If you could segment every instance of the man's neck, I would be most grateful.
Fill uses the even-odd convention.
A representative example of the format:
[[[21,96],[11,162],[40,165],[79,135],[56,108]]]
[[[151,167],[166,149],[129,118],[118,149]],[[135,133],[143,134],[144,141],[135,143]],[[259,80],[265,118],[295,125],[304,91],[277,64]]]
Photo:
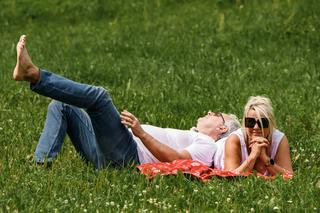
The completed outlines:
[[[195,127],[193,127],[189,130],[196,132],[206,135],[210,137],[214,140],[216,141],[220,138],[219,137],[218,135],[212,135],[206,132],[207,131],[200,130]]]

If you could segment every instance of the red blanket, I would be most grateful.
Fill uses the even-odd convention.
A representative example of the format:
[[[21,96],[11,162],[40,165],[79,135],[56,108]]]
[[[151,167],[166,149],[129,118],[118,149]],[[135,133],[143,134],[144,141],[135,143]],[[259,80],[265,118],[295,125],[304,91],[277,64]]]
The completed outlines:
[[[179,171],[185,174],[189,174],[197,178],[201,181],[206,181],[210,180],[214,176],[225,177],[229,177],[248,176],[254,173],[243,173],[239,174],[229,171],[217,169],[213,169],[197,161],[191,160],[176,160],[172,162],[148,163],[137,166],[141,173],[145,175],[146,177],[150,179],[154,178],[157,174],[164,175],[176,175]],[[257,176],[266,179],[264,180],[274,179],[274,176],[266,176],[260,173],[256,173]],[[285,180],[292,178],[292,174],[286,174],[282,175]]]

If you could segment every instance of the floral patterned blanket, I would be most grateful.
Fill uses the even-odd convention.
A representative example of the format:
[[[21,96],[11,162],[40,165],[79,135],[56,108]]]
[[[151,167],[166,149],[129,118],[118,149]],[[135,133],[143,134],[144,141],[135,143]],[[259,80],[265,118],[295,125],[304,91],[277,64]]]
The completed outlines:
[[[262,178],[266,180],[274,179],[276,176],[266,176],[262,174],[258,173],[243,173],[239,174],[229,171],[218,169],[211,168],[197,161],[191,160],[176,160],[172,162],[148,163],[137,166],[137,167],[143,175],[144,175],[149,179],[151,179],[158,175],[175,175],[181,172],[185,174],[189,174],[194,177],[204,182],[210,180],[213,176],[224,177],[246,177],[250,175],[255,175]],[[288,179],[292,178],[292,174],[285,174],[281,176],[283,176],[284,180],[288,180]]]

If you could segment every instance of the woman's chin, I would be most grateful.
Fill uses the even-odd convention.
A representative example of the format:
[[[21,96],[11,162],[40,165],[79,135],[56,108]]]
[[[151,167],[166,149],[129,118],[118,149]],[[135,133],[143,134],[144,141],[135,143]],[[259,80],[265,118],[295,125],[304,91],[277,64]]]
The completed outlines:
[[[262,137],[263,136],[262,133],[252,133],[252,137]]]

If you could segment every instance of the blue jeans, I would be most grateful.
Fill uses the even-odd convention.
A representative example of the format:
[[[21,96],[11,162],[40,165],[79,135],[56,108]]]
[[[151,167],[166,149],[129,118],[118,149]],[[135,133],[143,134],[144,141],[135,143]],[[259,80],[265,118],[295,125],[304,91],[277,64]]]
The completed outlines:
[[[124,166],[133,163],[139,164],[137,149],[137,145],[128,129],[122,124],[119,113],[113,104],[108,92],[104,88],[78,83],[70,80],[44,70],[40,70],[40,80],[35,84],[30,85],[31,90],[41,95],[54,99],[49,105],[45,125],[37,146],[35,153],[35,162],[42,163],[47,160],[52,161],[58,154],[63,144],[66,135],[67,133],[75,148],[85,160],[94,164],[96,168],[100,169],[107,165],[120,166]]]

